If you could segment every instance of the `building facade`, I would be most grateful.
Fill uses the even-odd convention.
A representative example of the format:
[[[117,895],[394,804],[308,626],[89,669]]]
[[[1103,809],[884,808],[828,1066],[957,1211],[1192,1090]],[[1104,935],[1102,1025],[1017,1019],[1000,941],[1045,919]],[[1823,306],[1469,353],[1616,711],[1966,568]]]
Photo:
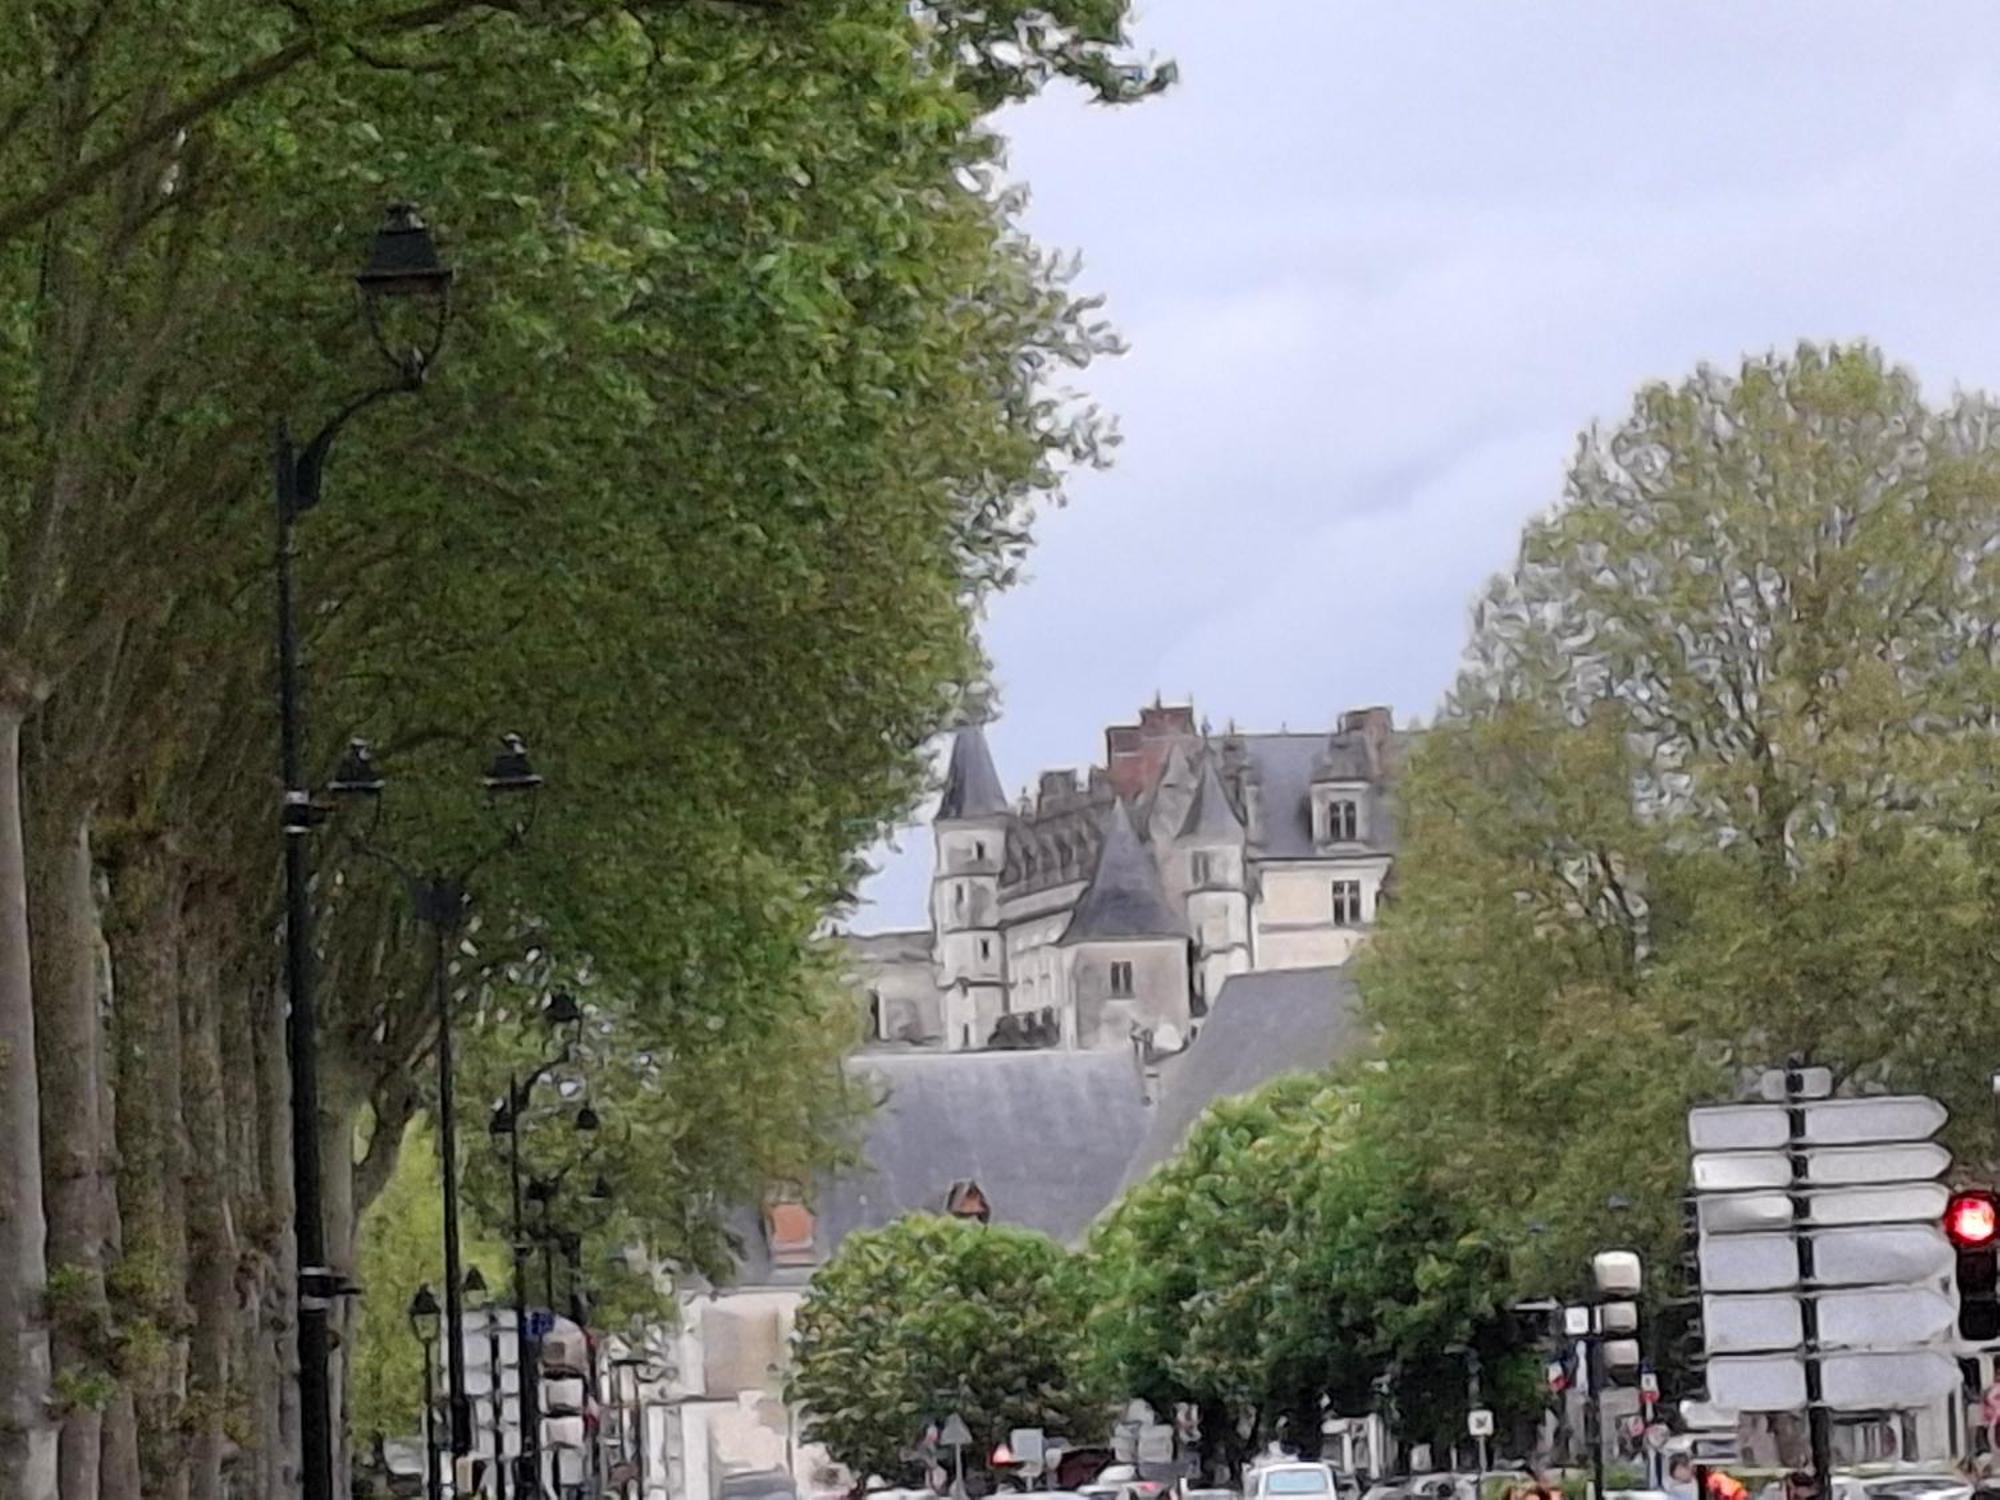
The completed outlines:
[[[1392,792],[1407,739],[1384,707],[1349,711],[1327,733],[1208,733],[1189,706],[1153,705],[1132,724],[1108,727],[1104,766],[1042,772],[1032,788],[1010,803],[980,727],[957,730],[933,831],[935,854],[928,927],[850,938],[872,1046],[915,1045],[962,1051],[999,1047],[1123,1048],[1142,1033],[1167,1052],[1181,1044],[1232,974],[1342,965],[1373,923],[1388,880],[1395,834]]]

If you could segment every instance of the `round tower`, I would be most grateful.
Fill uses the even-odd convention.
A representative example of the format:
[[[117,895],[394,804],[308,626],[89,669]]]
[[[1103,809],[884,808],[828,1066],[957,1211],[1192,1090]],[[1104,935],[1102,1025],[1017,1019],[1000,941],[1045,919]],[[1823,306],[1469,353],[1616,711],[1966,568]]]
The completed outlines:
[[[1228,976],[1251,969],[1249,886],[1246,852],[1246,828],[1229,799],[1212,756],[1205,764],[1200,784],[1175,843],[1175,858],[1184,861],[1187,924],[1192,942],[1196,1004],[1204,1011],[1214,1002]]]
[[[955,733],[945,786],[934,825],[936,856],[931,894],[936,980],[943,993],[944,1043],[952,1051],[983,1046],[1006,1008],[1007,972],[999,913],[999,886],[1011,816],[981,728],[968,725]]]

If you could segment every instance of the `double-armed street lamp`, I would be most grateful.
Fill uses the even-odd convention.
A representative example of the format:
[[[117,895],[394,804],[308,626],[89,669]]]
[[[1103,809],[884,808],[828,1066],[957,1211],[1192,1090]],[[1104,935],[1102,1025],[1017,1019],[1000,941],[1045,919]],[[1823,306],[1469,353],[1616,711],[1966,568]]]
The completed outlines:
[[[439,351],[449,319],[452,273],[441,261],[429,231],[409,204],[397,204],[377,231],[368,263],[355,278],[367,327],[395,377],[347,402],[301,450],[280,423],[275,441],[277,640],[286,920],[287,1055],[290,1078],[297,1276],[301,1465],[303,1500],[333,1500],[328,1321],[331,1303],[347,1290],[327,1264],[318,1145],[317,1024],[314,1004],[308,837],[325,813],[313,803],[303,767],[305,726],[294,574],[294,528],[299,517],[319,503],[327,459],[336,436],[355,414],[385,399],[419,390]],[[391,347],[392,305],[413,306],[424,313],[421,342],[406,348]]]

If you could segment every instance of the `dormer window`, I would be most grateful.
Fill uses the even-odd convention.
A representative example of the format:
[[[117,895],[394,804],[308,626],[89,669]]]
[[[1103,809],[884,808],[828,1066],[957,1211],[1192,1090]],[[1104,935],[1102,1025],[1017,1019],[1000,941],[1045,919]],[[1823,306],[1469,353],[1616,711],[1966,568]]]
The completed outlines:
[[[990,1222],[992,1211],[990,1203],[976,1182],[962,1179],[952,1185],[947,1195],[946,1210],[949,1216],[985,1224]]]
[[[1210,857],[1207,852],[1196,852],[1191,855],[1191,883],[1198,887],[1208,885],[1211,876]]]
[[[983,864],[986,859],[986,844],[982,841],[975,841],[973,848],[975,862]]]
[[[775,1190],[766,1200],[763,1213],[765,1235],[773,1265],[783,1267],[811,1266],[816,1263],[816,1216],[801,1200],[795,1188]]]
[[[1115,998],[1131,998],[1134,992],[1133,964],[1128,960],[1111,962],[1109,966],[1110,994]]]

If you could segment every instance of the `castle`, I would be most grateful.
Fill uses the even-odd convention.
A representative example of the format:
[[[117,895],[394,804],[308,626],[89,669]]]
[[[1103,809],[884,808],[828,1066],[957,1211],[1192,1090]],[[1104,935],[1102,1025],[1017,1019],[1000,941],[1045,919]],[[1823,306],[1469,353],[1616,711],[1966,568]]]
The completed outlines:
[[[1106,729],[1105,764],[1086,773],[1043,771],[1033,791],[1010,805],[980,727],[957,730],[935,824],[929,927],[849,938],[873,1047],[924,1046],[959,1051],[998,1047],[1123,1048],[1142,1035],[1159,1051],[1176,1051],[1233,974],[1342,965],[1373,922],[1389,877],[1395,827],[1390,793],[1406,744],[1386,707],[1351,710],[1327,733],[1213,734],[1196,724],[1192,707],[1153,705],[1134,723]]]

